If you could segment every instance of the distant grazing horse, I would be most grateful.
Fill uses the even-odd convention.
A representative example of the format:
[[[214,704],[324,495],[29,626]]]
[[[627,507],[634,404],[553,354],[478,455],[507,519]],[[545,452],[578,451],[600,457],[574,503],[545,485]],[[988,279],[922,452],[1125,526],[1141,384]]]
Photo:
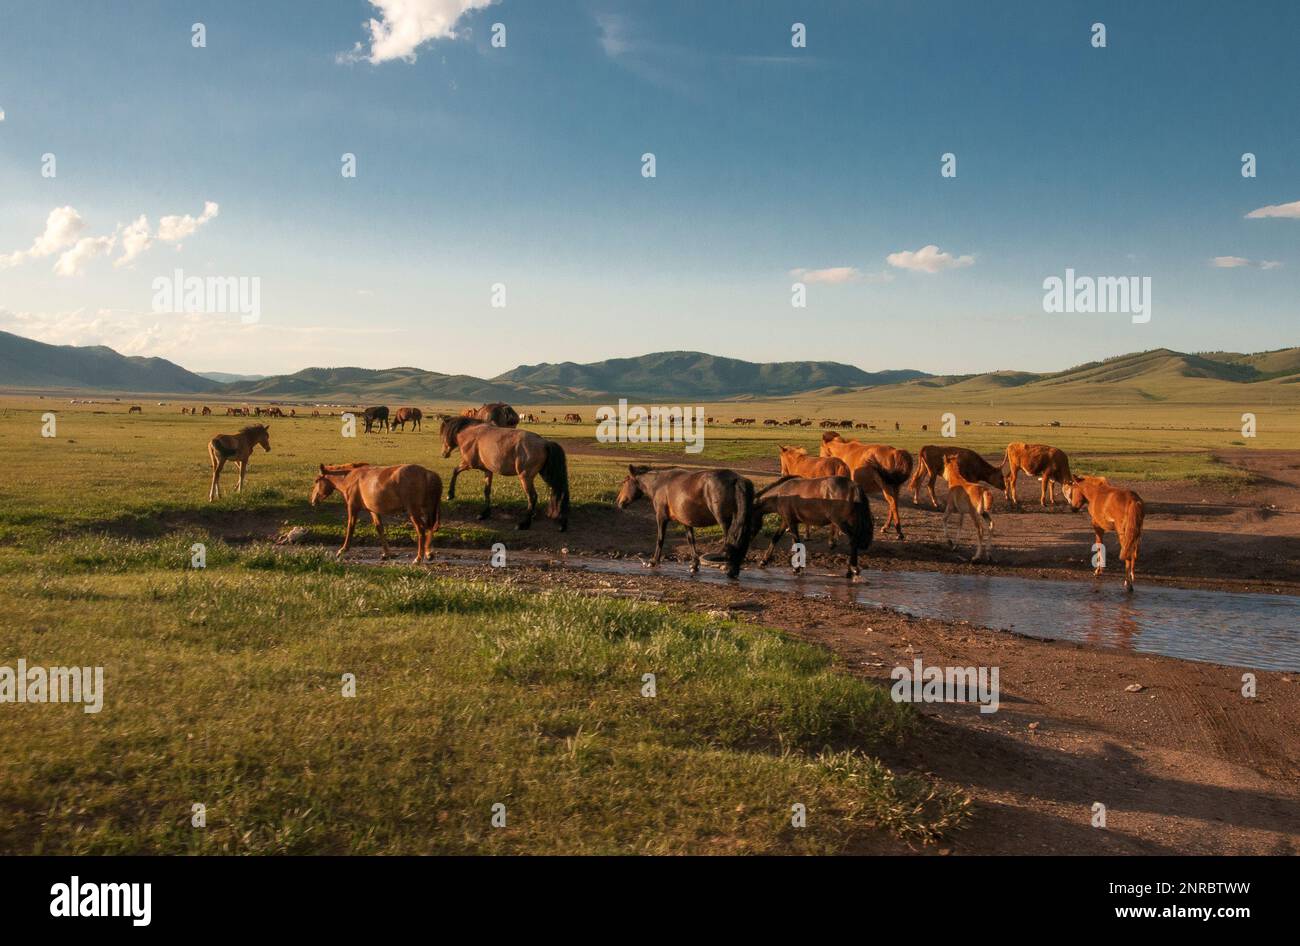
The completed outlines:
[[[266,452],[270,452],[269,435],[269,428],[261,423],[244,428],[237,434],[218,434],[209,441],[208,450],[212,468],[212,476],[208,500],[212,501],[220,497],[219,475],[226,462],[232,460],[238,465],[238,477],[236,492],[242,492],[242,486],[245,480],[248,462],[255,446],[260,444]]]
[[[182,407],[181,410],[182,415],[190,414],[189,413],[189,408],[187,407]]]
[[[564,422],[581,423],[582,419],[580,414],[572,412],[564,414]]]
[[[374,424],[379,423],[381,432],[390,430],[389,417],[389,410],[387,406],[377,406],[368,408],[363,411],[363,416],[365,432],[370,433]]]
[[[202,416],[207,416],[213,413],[210,407],[205,405],[201,412]]]
[[[533,482],[539,473],[552,493],[547,515],[557,519],[561,533],[567,530],[570,501],[566,454],[559,444],[532,432],[515,428],[503,428],[475,418],[456,417],[442,423],[443,459],[448,458],[453,450],[460,449],[461,461],[452,474],[447,499],[453,499],[457,477],[467,469],[478,469],[485,473],[484,497],[485,505],[478,518],[485,519],[491,515],[491,487],[494,474],[517,475],[528,499],[528,507],[524,517],[517,525],[520,530],[529,528],[535,515],[538,497]]]
[[[987,524],[991,533],[994,526],[990,513],[992,498],[992,491],[982,484],[965,479],[960,469],[960,460],[954,452],[944,455],[942,473],[949,487],[943,519],[944,536],[952,548],[956,545],[949,536],[948,523],[950,515],[955,511],[958,516],[958,533],[960,529],[963,515],[969,516],[974,526],[977,537],[977,550],[971,561],[979,561],[984,555],[983,524]]]
[[[1107,530],[1116,531],[1120,542],[1120,556],[1125,565],[1124,588],[1131,592],[1134,586],[1135,570],[1144,518],[1144,503],[1135,491],[1114,487],[1104,477],[1074,476],[1061,490],[1072,510],[1077,511],[1087,504],[1097,545],[1103,545],[1102,552],[1094,558],[1097,563],[1093,575],[1098,578],[1105,566],[1103,537]]]
[[[1060,484],[1064,496],[1064,486],[1072,479],[1068,459],[1064,452],[1054,446],[1013,442],[1006,448],[1003,463],[1009,467],[1006,476],[1006,498],[1013,503],[1017,503],[1016,484],[1018,473],[1023,472],[1039,478],[1041,482],[1040,505],[1055,504],[1054,484]]]
[[[660,563],[668,523],[671,519],[685,526],[692,557],[690,568],[692,573],[698,572],[700,558],[695,540],[694,528],[720,525],[725,532],[724,549],[727,576],[737,578],[755,531],[753,524],[754,487],[751,481],[730,470],[709,470],[693,471],[679,468],[661,469],[631,465],[616,500],[617,508],[622,509],[641,497],[648,497],[655,512],[657,528],[656,547],[649,566],[656,566]]]
[[[537,415],[533,413],[525,413],[521,418],[522,422],[533,423],[537,423],[538,419]]]
[[[423,415],[419,408],[409,407],[402,407],[397,410],[391,424],[391,428],[400,428],[404,430],[405,425],[408,421],[412,423],[413,432],[421,429],[422,419]]]
[[[964,447],[932,445],[925,445],[920,450],[916,470],[909,484],[912,488],[914,505],[918,504],[919,488],[924,480],[931,503],[935,509],[939,506],[934,490],[935,479],[942,476],[945,456],[954,455],[957,459],[959,472],[963,478],[972,482],[985,482],[1000,490],[1006,490],[1003,470],[988,463],[975,451]]]
[[[417,532],[416,553],[413,563],[418,564],[430,557],[433,533],[439,528],[442,483],[438,474],[423,467],[409,464],[376,468],[363,463],[331,467],[322,464],[309,497],[312,507],[336,491],[343,495],[347,516],[344,540],[335,557],[341,557],[349,546],[359,514],[364,511],[370,514],[382,546],[381,558],[388,558],[390,553],[382,523],[382,515],[405,514]]]
[[[134,405],[128,408],[128,414],[141,413],[142,415],[142,407],[138,405]]]
[[[800,541],[798,527],[801,523],[809,526],[828,525],[833,530],[837,528],[850,538],[849,563],[845,576],[850,578],[860,573],[858,553],[869,548],[872,541],[873,523],[868,500],[859,486],[846,476],[811,478],[784,476],[757,493],[754,500],[755,516],[754,534],[760,530],[764,514],[775,513],[781,518],[781,524],[772,537],[770,546],[759,564],[763,568],[769,563],[785,530],[791,531],[794,544]],[[801,571],[803,566],[796,566],[796,572]]]
[[[891,524],[895,527],[898,537],[903,538],[897,505],[899,488],[912,474],[914,463],[912,455],[908,451],[881,444],[865,444],[858,441],[846,440],[837,432],[829,431],[823,434],[820,455],[824,457],[831,456],[842,459],[853,473],[870,463],[875,463],[881,493],[888,507],[888,515],[881,531],[887,530]],[[863,487],[868,494],[873,491]]]
[[[483,421],[492,423],[499,427],[517,427],[520,420],[519,416],[512,406],[503,402],[485,403],[467,415]]]

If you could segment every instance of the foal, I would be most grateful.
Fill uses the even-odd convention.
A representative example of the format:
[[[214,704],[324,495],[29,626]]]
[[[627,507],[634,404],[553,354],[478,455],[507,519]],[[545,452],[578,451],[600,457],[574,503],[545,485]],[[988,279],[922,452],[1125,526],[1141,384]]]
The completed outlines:
[[[948,521],[951,513],[957,511],[959,533],[963,515],[968,515],[974,525],[977,537],[977,550],[971,562],[980,560],[984,556],[983,523],[987,523],[990,533],[994,530],[993,521],[989,513],[992,502],[992,490],[980,483],[972,482],[964,478],[960,469],[960,461],[957,454],[949,453],[944,456],[943,475],[948,485],[947,503],[944,511],[943,524],[945,539],[949,541],[950,546],[955,547],[955,543],[949,538]]]
[[[241,493],[246,474],[248,461],[255,446],[259,444],[268,452],[270,451],[269,438],[269,429],[266,425],[259,424],[246,427],[236,434],[218,434],[209,441],[208,449],[212,470],[212,476],[208,500],[212,501],[220,497],[219,474],[227,461],[232,460],[238,465],[238,480],[235,492]]]
[[[1124,589],[1131,592],[1134,586],[1135,570],[1144,518],[1144,503],[1135,491],[1113,487],[1104,477],[1074,476],[1061,489],[1073,512],[1087,504],[1097,545],[1102,547],[1096,558],[1094,577],[1100,577],[1105,565],[1103,537],[1107,530],[1115,530],[1120,540],[1120,556],[1125,566]]]
[[[345,538],[335,557],[341,557],[349,547],[358,516],[364,510],[370,514],[383,548],[381,559],[390,555],[381,516],[406,513],[417,533],[417,548],[413,564],[428,559],[433,533],[439,528],[442,482],[436,473],[420,466],[409,464],[386,467],[372,467],[366,464],[349,464],[337,467],[322,466],[309,496],[312,507],[337,491],[343,495],[347,514]]]

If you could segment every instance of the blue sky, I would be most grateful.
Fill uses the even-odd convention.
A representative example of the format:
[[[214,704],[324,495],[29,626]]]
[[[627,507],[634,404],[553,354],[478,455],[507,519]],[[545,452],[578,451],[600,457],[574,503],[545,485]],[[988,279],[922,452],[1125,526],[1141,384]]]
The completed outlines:
[[[269,373],[316,365],[397,365],[490,376],[520,363],[600,358],[690,348],[754,360],[833,359],[872,369],[910,367],[939,372],[1057,368],[1141,348],[1260,350],[1300,344],[1300,203],[1299,4],[818,2],[546,2],[409,0],[424,18],[405,22],[383,3],[47,3],[5,3],[0,31],[0,328],[58,343],[103,343],[132,354],[159,354],[193,369]],[[1126,314],[1045,314],[1042,281],[1070,267],[1082,274],[1152,277],[1152,321],[1136,326]],[[188,275],[260,277],[261,321],[244,326],[237,315],[154,313],[152,280],[179,267]],[[808,307],[791,307],[792,272],[807,271]],[[790,46],[792,23],[806,24],[807,48]],[[1242,152],[1257,155],[1257,177],[1242,178]],[[940,177],[943,153],[957,155],[957,177]],[[357,155],[357,177],[340,175],[342,153]],[[1106,49],[1091,46],[1092,23],[1106,24]],[[505,283],[507,307],[491,308],[491,286]],[[655,153],[657,177],[641,176],[642,153]],[[492,23],[506,25],[506,47],[491,46]],[[191,46],[193,23],[206,25],[206,48]],[[42,177],[43,154],[56,155],[56,177]]]

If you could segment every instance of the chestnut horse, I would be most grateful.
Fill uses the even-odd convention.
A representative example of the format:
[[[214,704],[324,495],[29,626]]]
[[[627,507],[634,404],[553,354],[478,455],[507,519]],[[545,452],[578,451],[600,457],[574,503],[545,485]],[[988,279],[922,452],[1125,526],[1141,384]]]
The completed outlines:
[[[690,572],[698,572],[700,559],[695,540],[695,528],[719,525],[724,529],[724,554],[728,578],[737,578],[756,529],[751,525],[754,515],[754,488],[751,481],[730,470],[719,469],[694,471],[678,468],[656,469],[646,466],[631,465],[616,500],[617,509],[623,509],[641,497],[648,498],[655,512],[657,529],[656,547],[649,566],[658,566],[661,560],[668,522],[676,521],[685,527],[691,550]]]
[[[1062,488],[1063,495],[1074,512],[1087,505],[1097,545],[1103,546],[1100,553],[1095,555],[1094,577],[1099,577],[1105,566],[1103,537],[1107,530],[1116,531],[1120,543],[1120,557],[1125,566],[1124,589],[1131,592],[1134,586],[1135,570],[1144,518],[1144,503],[1135,491],[1114,487],[1104,477],[1074,476]]]
[[[269,429],[266,425],[259,424],[246,427],[236,434],[218,434],[211,439],[208,446],[212,475],[208,500],[212,501],[220,497],[219,477],[222,469],[227,461],[233,460],[238,465],[238,477],[236,492],[240,494],[245,479],[248,461],[256,445],[260,444],[266,452],[270,452],[269,437]]]
[[[850,471],[846,463],[838,458],[825,456],[810,457],[804,447],[780,446],[780,463],[782,476],[794,476],[808,478],[817,478],[837,476],[850,477]]]
[[[916,471],[910,482],[913,493],[913,503],[917,506],[919,488],[923,480],[928,479],[925,485],[933,507],[938,508],[934,487],[935,480],[943,475],[944,461],[948,454],[956,457],[960,474],[965,479],[972,482],[985,482],[1000,490],[1005,490],[1005,479],[1001,469],[990,464],[974,450],[955,446],[925,445],[920,450]]]
[[[960,532],[963,515],[969,516],[975,528],[977,539],[977,550],[971,561],[977,561],[984,557],[983,524],[987,524],[991,533],[995,526],[989,512],[992,501],[992,491],[983,484],[969,480],[962,474],[960,456],[953,451],[943,456],[942,474],[948,485],[948,494],[943,519],[944,535],[950,546],[955,548],[955,544],[949,535],[948,522],[951,514],[955,511],[958,516],[958,532]]]
[[[809,526],[826,525],[843,532],[850,540],[849,563],[845,576],[851,578],[860,573],[858,553],[869,548],[872,540],[873,524],[868,500],[859,486],[846,476],[810,478],[784,476],[756,493],[754,498],[755,522],[753,529],[755,534],[760,530],[764,514],[775,513],[781,518],[781,524],[771,538],[771,544],[758,565],[765,567],[773,557],[779,541],[787,530],[791,531],[794,544],[800,541],[798,528],[801,523]],[[802,570],[802,566],[796,566],[796,573]]]
[[[519,415],[511,405],[503,402],[484,403],[480,408],[466,408],[461,415],[492,423],[499,427],[517,427],[520,421]]]
[[[1072,479],[1067,455],[1058,448],[1047,445],[1013,442],[1006,448],[1003,463],[1009,467],[1006,477],[1006,498],[1013,503],[1017,503],[1016,484],[1018,473],[1023,472],[1039,478],[1041,482],[1040,505],[1055,504],[1054,484],[1060,484],[1064,496],[1064,486]]]
[[[460,450],[461,460],[451,477],[447,499],[453,499],[457,477],[467,469],[478,469],[485,473],[484,497],[485,505],[478,518],[485,519],[491,515],[491,487],[493,474],[517,475],[528,498],[528,507],[524,517],[518,524],[518,529],[528,529],[534,517],[538,499],[533,479],[540,474],[552,493],[547,515],[557,519],[561,533],[567,530],[570,499],[566,454],[561,446],[532,432],[515,428],[505,428],[474,418],[464,416],[448,419],[441,426],[444,460],[456,449]]]
[[[836,457],[844,461],[854,475],[855,479],[868,495],[875,490],[881,492],[888,508],[888,516],[880,531],[886,531],[892,523],[900,540],[903,538],[897,504],[899,489],[911,476],[914,463],[912,455],[907,451],[883,444],[865,444],[858,441],[845,440],[838,432],[829,431],[823,435],[820,453],[822,457]],[[859,481],[855,473],[873,463],[876,468],[874,475]],[[874,489],[875,479],[879,479],[878,490]]]
[[[422,413],[419,408],[409,407],[402,407],[397,410],[390,424],[391,428],[399,428],[404,430],[405,425],[408,421],[412,423],[413,432],[421,429],[422,417]]]
[[[347,551],[360,513],[364,510],[370,514],[382,546],[381,558],[386,559],[390,553],[382,523],[382,515],[406,514],[417,533],[415,565],[429,558],[432,538],[440,523],[441,480],[437,473],[417,465],[407,464],[385,467],[373,467],[364,463],[328,467],[322,463],[310,494],[310,502],[313,507],[336,491],[343,495],[347,516],[345,536],[335,558],[340,558]]]

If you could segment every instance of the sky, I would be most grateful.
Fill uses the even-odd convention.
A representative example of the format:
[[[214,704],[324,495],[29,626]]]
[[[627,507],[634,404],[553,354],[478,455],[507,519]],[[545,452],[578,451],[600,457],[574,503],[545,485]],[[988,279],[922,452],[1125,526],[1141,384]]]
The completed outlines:
[[[105,344],[127,354],[164,356],[192,370],[271,374],[313,366],[412,367],[489,377],[524,363],[599,360],[681,348],[758,361],[835,360],[874,370],[906,367],[945,374],[1007,369],[1047,371],[1142,349],[1258,351],[1300,344],[1300,3],[930,2],[923,0],[643,2],[604,0],[324,0],[318,3],[0,1],[0,329],[58,344]],[[1098,277],[1150,277],[1151,320],[1136,324],[1128,313],[1045,312],[1044,281],[1067,271]],[[180,270],[184,279],[242,279],[258,310],[205,300],[199,311],[172,311],[158,296]],[[1245,153],[1255,155],[1255,176],[1242,176]]]

